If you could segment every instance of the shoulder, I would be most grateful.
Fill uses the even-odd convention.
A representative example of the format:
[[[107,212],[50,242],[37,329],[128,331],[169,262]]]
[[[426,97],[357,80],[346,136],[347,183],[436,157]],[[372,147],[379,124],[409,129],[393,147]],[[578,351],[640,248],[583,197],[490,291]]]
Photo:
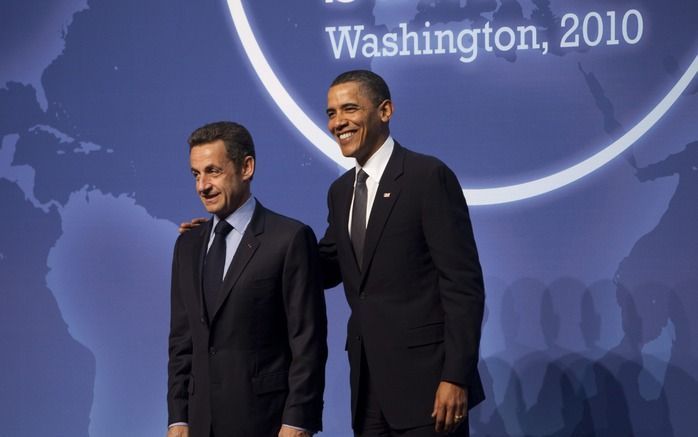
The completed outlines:
[[[205,241],[207,241],[207,233],[210,232],[210,221],[208,221],[195,228],[187,231],[178,236],[174,245],[173,252],[173,261],[179,263],[187,263],[194,259],[191,255],[198,253],[202,248]]]
[[[453,173],[447,165],[437,157],[430,155],[417,152],[402,146],[399,146],[396,150],[403,155],[404,168],[405,172],[412,175],[416,175],[423,177],[443,172]]]
[[[271,247],[275,247],[280,249],[284,252],[291,252],[297,255],[302,254],[306,255],[317,251],[317,239],[314,232],[309,226],[298,220],[278,213],[262,207],[260,213],[264,221],[264,231],[258,235],[258,238],[271,244]]]
[[[179,235],[176,241],[176,245],[181,248],[195,245],[206,239],[207,235],[210,231],[211,227],[211,221],[209,220],[194,228]]]
[[[259,205],[260,210],[259,212],[263,219],[268,230],[294,235],[301,232],[306,232],[311,229],[309,226],[298,220],[281,214]]]

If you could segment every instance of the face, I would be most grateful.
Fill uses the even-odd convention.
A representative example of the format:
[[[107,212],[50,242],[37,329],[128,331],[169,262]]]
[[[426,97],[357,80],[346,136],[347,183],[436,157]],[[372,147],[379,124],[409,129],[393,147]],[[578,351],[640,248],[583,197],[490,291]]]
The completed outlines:
[[[225,218],[243,204],[250,197],[250,183],[254,170],[254,158],[247,156],[239,169],[228,156],[222,139],[217,141],[192,147],[190,151],[190,160],[191,170],[196,182],[196,190],[203,204],[208,212],[216,215],[220,218]]]
[[[360,165],[364,164],[383,143],[389,135],[389,122],[393,109],[392,102],[388,99],[377,105],[373,102],[358,82],[346,82],[329,88],[327,109],[328,121],[328,128],[339,145],[343,155],[347,157],[354,157]]]

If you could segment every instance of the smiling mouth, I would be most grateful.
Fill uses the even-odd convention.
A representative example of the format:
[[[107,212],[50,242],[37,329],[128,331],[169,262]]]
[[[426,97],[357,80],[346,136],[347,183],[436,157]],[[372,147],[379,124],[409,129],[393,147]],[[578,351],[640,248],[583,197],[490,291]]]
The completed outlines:
[[[350,131],[348,132],[344,132],[337,135],[337,137],[340,141],[344,141],[348,140],[354,136],[355,132],[354,131]]]
[[[208,194],[206,195],[201,195],[201,199],[206,203],[211,203],[217,199],[218,195],[219,194],[212,194],[214,195]]]

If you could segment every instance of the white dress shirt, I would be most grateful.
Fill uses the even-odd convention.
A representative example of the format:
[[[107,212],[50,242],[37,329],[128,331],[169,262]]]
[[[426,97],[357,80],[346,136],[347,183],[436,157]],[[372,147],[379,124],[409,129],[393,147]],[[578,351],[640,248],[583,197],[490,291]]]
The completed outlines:
[[[394,148],[394,140],[390,135],[383,144],[367,161],[362,168],[357,162],[355,169],[356,175],[361,168],[369,176],[366,180],[367,192],[366,227],[369,221],[373,203],[377,192],[380,180],[391,156]],[[347,225],[351,237],[351,222],[353,211],[353,200],[354,195],[352,193],[352,200]],[[354,186],[356,185],[356,176]]]

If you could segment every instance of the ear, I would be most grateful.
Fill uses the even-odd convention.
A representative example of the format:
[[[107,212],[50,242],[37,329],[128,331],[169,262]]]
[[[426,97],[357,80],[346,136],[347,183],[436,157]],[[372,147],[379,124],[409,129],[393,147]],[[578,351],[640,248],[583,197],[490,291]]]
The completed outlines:
[[[391,100],[386,99],[378,107],[381,120],[385,123],[388,123],[393,113],[393,104]]]
[[[241,174],[243,181],[247,181],[251,180],[254,174],[255,170],[255,159],[250,155],[244,157],[242,162],[241,169]]]

